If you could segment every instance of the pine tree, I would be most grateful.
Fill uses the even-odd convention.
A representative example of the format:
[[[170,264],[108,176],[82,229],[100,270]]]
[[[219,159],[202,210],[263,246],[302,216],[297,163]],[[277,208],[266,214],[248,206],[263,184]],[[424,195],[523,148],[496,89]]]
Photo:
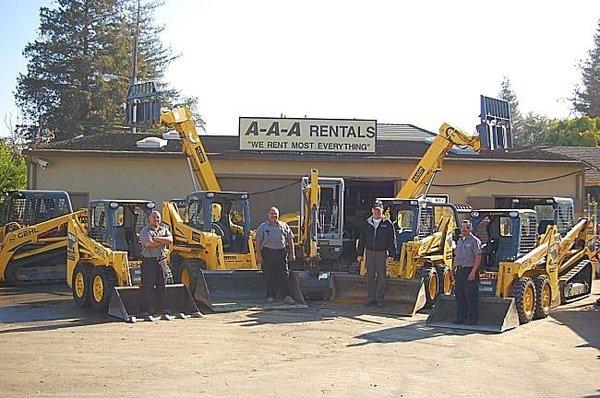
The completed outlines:
[[[594,36],[594,48],[588,52],[589,58],[584,61],[580,66],[582,74],[582,79],[583,87],[577,87],[575,90],[575,96],[573,100],[573,105],[575,110],[593,118],[600,116],[600,21],[599,21],[597,30]]]
[[[52,9],[45,7],[40,8],[40,26],[38,39],[26,46],[23,53],[28,61],[26,74],[20,74],[17,80],[16,100],[28,122],[28,138],[41,139],[52,137],[57,140],[71,138],[79,134],[91,134],[100,131],[122,127],[124,119],[123,103],[126,97],[131,73],[131,60],[137,16],[137,0],[57,0],[57,6]],[[139,31],[138,80],[153,80],[161,83],[166,67],[174,58],[170,49],[163,46],[158,35],[163,28],[156,25],[153,15],[160,2],[152,1],[141,4]],[[108,74],[125,77],[125,79],[105,82],[101,77]],[[170,90],[171,99],[176,98],[177,92]]]
[[[525,128],[523,117],[519,109],[519,103],[516,94],[513,92],[510,81],[505,75],[501,84],[498,96],[501,99],[506,100],[509,104],[509,108],[511,120],[511,127],[513,142],[515,146],[527,145],[527,141],[524,136]]]

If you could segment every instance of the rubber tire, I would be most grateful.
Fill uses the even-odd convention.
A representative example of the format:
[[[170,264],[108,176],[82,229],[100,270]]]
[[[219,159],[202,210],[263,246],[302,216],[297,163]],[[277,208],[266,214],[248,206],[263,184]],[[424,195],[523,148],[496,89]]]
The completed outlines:
[[[196,289],[196,285],[198,280],[198,274],[201,270],[206,269],[204,261],[197,259],[181,259],[181,261],[176,268],[178,270],[174,272],[173,278],[174,276],[175,283],[182,283],[186,285],[191,295],[193,296]],[[189,276],[189,285],[185,283],[182,279],[182,275],[186,269]]]
[[[448,295],[452,295],[454,291],[454,278],[452,275],[452,271],[450,267],[440,266],[437,270],[439,277],[440,294]],[[450,287],[446,287],[444,279],[447,277],[450,281]]]
[[[536,296],[535,287],[534,283],[531,278],[527,277],[521,277],[516,280],[513,284],[512,293],[512,297],[514,297],[517,311],[519,318],[520,324],[524,324],[529,322],[533,319],[536,305]],[[531,311],[528,311],[525,309],[526,299],[525,293],[530,289],[533,291],[532,298],[534,301],[533,305],[531,305]]]
[[[552,300],[551,292],[550,283],[549,279],[547,275],[540,275],[534,279],[535,290],[536,300],[534,312],[534,319],[541,319],[545,318],[549,315],[550,311],[550,307]],[[543,291],[545,288],[548,289],[548,294],[550,295],[550,299],[547,306],[545,308],[542,304],[543,302],[542,295],[543,297]]]
[[[71,288],[74,302],[76,306],[82,308],[90,306],[90,281],[89,276],[90,270],[90,266],[86,264],[78,264],[75,268],[73,272],[71,284]],[[76,280],[78,274],[81,274],[83,281],[83,294],[80,298],[76,292]]]
[[[435,267],[431,266],[427,266],[423,268],[421,272],[423,283],[425,287],[426,301],[425,308],[431,308],[435,303],[440,292],[440,288],[439,279],[438,273]],[[437,287],[434,295],[432,296],[430,293],[430,281],[435,281]]]
[[[90,304],[93,310],[100,313],[106,312],[108,308],[113,289],[116,285],[116,278],[112,269],[102,266],[91,267],[89,280],[90,290]],[[100,277],[103,284],[103,293],[100,301],[97,301],[94,295],[94,281],[96,277]]]

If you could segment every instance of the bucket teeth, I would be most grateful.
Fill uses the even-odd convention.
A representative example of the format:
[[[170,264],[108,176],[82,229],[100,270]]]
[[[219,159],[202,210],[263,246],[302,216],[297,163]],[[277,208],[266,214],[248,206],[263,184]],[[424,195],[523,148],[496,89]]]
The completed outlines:
[[[115,287],[110,302],[108,310],[108,314],[112,316],[123,320],[127,322],[136,322],[141,320],[139,309],[141,295],[139,286],[128,286],[126,287]],[[200,313],[186,286],[182,284],[167,285],[165,301],[166,309],[170,313],[195,314]]]

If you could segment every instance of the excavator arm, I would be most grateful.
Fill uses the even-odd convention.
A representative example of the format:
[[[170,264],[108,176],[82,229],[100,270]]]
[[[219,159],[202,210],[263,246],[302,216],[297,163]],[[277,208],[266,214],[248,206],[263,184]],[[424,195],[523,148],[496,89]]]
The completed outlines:
[[[474,151],[479,152],[483,149],[479,136],[474,136],[461,130],[455,128],[446,123],[439,128],[439,133],[434,140],[427,151],[397,194],[395,198],[410,199],[426,195],[428,189],[432,182],[436,172],[440,170],[445,157],[447,153],[453,146],[466,147],[472,148]]]

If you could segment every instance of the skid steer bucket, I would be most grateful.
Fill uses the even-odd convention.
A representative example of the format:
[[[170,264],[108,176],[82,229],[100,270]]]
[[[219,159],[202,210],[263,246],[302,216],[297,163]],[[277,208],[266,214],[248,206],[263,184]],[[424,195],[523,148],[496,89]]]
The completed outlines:
[[[331,273],[327,272],[309,271],[295,271],[296,278],[299,283],[302,294],[306,300],[321,301],[325,300],[329,295]]]
[[[127,286],[125,287],[115,287],[110,302],[108,310],[108,314],[114,317],[130,322],[135,322],[140,314],[139,307],[141,296],[141,291],[139,286]],[[182,314],[197,317],[201,316],[199,311],[186,286],[182,284],[166,285],[166,295],[165,299],[166,309],[173,315]]]
[[[386,278],[386,292],[384,312],[389,312],[398,315],[407,316],[411,316],[424,307],[426,300],[424,286],[421,280],[410,280],[398,278]],[[330,288],[330,296],[328,302],[335,304],[362,304],[367,300],[366,289],[366,278],[358,275],[338,274],[332,274]]]
[[[519,318],[513,298],[483,297],[479,297],[479,322],[475,325],[453,324],[456,319],[456,302],[453,296],[447,296],[443,295],[439,297],[429,315],[426,323],[432,326],[477,331],[499,333],[515,328],[519,325]]]
[[[193,293],[194,300],[202,307],[214,312],[227,312],[253,308],[262,309],[292,309],[309,308],[306,304],[295,275],[289,279],[290,296],[295,300],[296,305],[288,305],[282,302],[280,297],[273,303],[266,303],[266,288],[262,271],[248,270],[218,271],[202,270],[198,274]]]

